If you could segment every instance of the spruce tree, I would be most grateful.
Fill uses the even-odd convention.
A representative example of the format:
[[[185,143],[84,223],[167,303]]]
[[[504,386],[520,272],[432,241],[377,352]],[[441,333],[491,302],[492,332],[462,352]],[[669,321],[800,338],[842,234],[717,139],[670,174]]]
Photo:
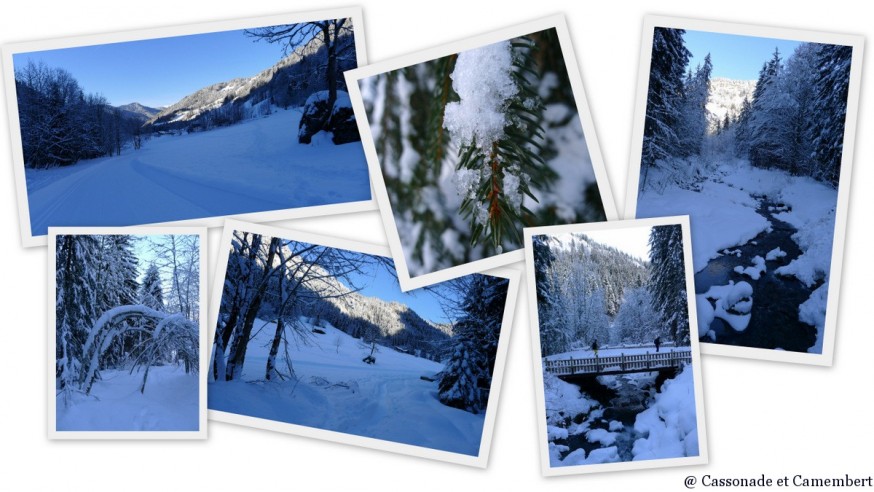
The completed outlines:
[[[549,270],[554,259],[554,255],[550,249],[547,235],[534,235],[532,239],[534,274],[532,281],[536,283],[538,315],[542,357],[568,350],[570,341],[565,331],[561,329],[558,314],[557,298],[555,297],[550,279]]]
[[[842,159],[850,72],[852,57],[852,47],[837,45],[819,45],[817,56],[814,89],[813,113],[815,117],[811,123],[809,133],[814,149],[817,166],[813,176],[836,187],[839,179]]]
[[[685,31],[681,29],[654,27],[651,63],[647,96],[647,103],[642,154],[642,173],[640,189],[645,189],[649,169],[655,165],[657,161],[676,155],[679,142],[677,133],[684,90],[684,75],[691,54],[685,45],[683,38]]]
[[[688,310],[688,301],[686,288],[682,230],[680,225],[653,226],[649,238],[651,276],[648,285],[652,298],[652,308],[660,314],[664,334],[671,337],[678,345],[688,345],[690,341]]]
[[[99,266],[99,242],[94,236],[84,235],[58,235],[56,240],[56,368],[57,388],[68,396],[78,378],[83,356],[82,349],[94,322],[99,316],[97,273]]]
[[[139,294],[139,303],[154,310],[165,311],[162,282],[159,271],[156,265],[152,263],[145,272]]]
[[[480,274],[474,274],[461,306],[463,315],[453,328],[452,349],[450,357],[442,373],[438,388],[438,397],[444,404],[476,413],[484,410],[487,405],[496,358],[509,280]]]

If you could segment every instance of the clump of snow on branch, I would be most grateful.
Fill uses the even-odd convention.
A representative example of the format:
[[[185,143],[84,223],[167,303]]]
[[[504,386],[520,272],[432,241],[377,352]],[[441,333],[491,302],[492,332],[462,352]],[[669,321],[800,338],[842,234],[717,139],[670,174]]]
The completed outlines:
[[[452,74],[453,88],[460,97],[460,101],[447,104],[445,109],[444,126],[447,130],[458,137],[463,146],[475,142],[487,156],[490,152],[491,146],[503,136],[507,120],[506,111],[509,100],[518,93],[518,89],[511,75],[513,69],[511,45],[508,40],[460,53]]]

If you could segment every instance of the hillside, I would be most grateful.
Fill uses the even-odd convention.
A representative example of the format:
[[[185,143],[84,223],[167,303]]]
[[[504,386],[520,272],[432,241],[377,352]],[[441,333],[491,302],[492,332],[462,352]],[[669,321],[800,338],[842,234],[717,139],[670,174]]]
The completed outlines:
[[[198,130],[227,125],[246,118],[267,114],[271,111],[271,105],[276,105],[284,108],[301,105],[311,93],[326,89],[326,84],[317,67],[323,64],[327,52],[317,39],[304,52],[291,54],[270,67],[251,77],[237,78],[213,84],[200,89],[153,115],[145,124],[156,129],[169,129],[186,128],[190,130]],[[356,64],[353,56],[339,60],[340,71],[354,68]],[[335,41],[342,46],[355,42],[351,36],[344,36]],[[346,87],[341,76],[338,89]]]
[[[625,288],[642,286],[648,277],[648,263],[615,248],[596,242],[584,234],[572,234],[553,241],[550,246],[555,257],[552,264],[554,268],[568,270],[581,267],[586,273],[586,284],[591,288],[603,289],[607,315],[612,317],[616,315],[623,299]]]
[[[116,107],[121,111],[124,118],[137,121],[141,124],[149,120],[161,112],[161,109],[149,107],[136,102],[126,104]]]
[[[756,84],[756,80],[736,80],[724,78],[713,78],[710,82],[709,94],[706,106],[708,113],[708,133],[715,132],[717,123],[723,121],[727,114],[732,120],[737,117],[742,107],[744,99],[751,99]]]

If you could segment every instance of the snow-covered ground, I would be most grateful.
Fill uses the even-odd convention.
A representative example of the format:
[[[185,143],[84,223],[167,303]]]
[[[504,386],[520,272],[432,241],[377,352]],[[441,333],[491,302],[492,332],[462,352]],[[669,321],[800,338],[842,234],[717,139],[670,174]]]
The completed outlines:
[[[782,205],[770,211],[776,219],[786,222],[798,230],[791,238],[800,248],[803,253],[788,264],[775,269],[776,275],[793,276],[809,287],[821,281],[825,281],[799,309],[799,320],[817,327],[817,343],[808,351],[821,353],[828,284],[834,233],[837,190],[809,177],[791,175],[779,170],[757,168],[740,159],[717,157],[711,169],[704,172],[707,176],[692,189],[677,185],[677,181],[690,182],[689,178],[677,180],[676,175],[652,170],[648,179],[651,184],[638,195],[637,216],[641,218],[669,215],[690,215],[694,267],[696,272],[703,270],[711,260],[723,254],[731,254],[730,248],[746,244],[759,234],[771,230],[770,221],[758,212],[761,197]],[[738,270],[754,280],[767,268],[760,259],[751,259],[752,265]],[[781,251],[768,251],[769,261],[779,259]],[[690,163],[689,170],[696,167]]]
[[[696,400],[694,393],[693,371],[691,365],[687,367],[673,379],[665,381],[653,404],[637,416],[634,426],[635,431],[645,436],[636,440],[632,452],[635,460],[659,459],[699,455],[699,443],[697,429]]]
[[[696,404],[692,366],[687,364],[679,374],[663,383],[658,393],[654,393],[655,377],[648,373],[617,376],[600,376],[597,381],[616,392],[616,397],[605,407],[574,385],[563,381],[548,373],[544,374],[548,448],[551,467],[588,465],[633,460],[663,459],[699,455]],[[607,415],[625,415],[630,410],[635,413],[626,424],[612,419]],[[584,447],[578,444],[583,440],[590,444]],[[568,445],[575,442],[574,450]]]
[[[125,370],[101,370],[102,379],[95,383],[89,396],[74,392],[72,404],[66,406],[62,395],[57,396],[56,431],[199,431],[199,401],[198,376],[195,372],[186,374],[182,365],[151,366],[144,393],[140,393],[143,375],[142,371],[136,371],[131,374]]]
[[[268,211],[369,200],[370,188],[368,172],[361,145],[356,143],[335,146],[326,138],[314,138],[312,145],[298,145],[296,135],[301,114],[299,109],[277,110],[269,116],[248,120],[235,125],[204,132],[153,137],[138,150],[126,148],[121,155],[84,161],[68,167],[45,170],[27,169],[26,176],[32,235],[44,235],[48,226],[119,226]]]
[[[441,364],[378,345],[375,364],[369,365],[361,360],[370,353],[370,346],[330,326],[321,328],[326,334],[311,333],[307,344],[288,348],[298,381],[270,382],[263,381],[270,340],[275,330],[275,324],[267,323],[249,344],[242,381],[209,383],[208,391],[209,409],[226,412],[469,455],[478,456],[484,423],[484,414],[477,415],[444,405],[437,400],[437,383],[423,380],[419,376],[433,376],[443,368]],[[286,367],[284,359],[277,364],[281,371]],[[265,322],[257,320],[256,329]]]

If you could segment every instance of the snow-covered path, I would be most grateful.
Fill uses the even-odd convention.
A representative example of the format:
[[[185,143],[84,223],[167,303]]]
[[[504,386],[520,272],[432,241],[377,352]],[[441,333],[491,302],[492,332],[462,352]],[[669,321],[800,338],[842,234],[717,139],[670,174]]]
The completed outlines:
[[[360,360],[370,353],[370,348],[354,338],[332,327],[323,327],[325,335],[314,335],[312,344],[289,349],[299,381],[263,382],[269,336],[273,334],[276,325],[268,323],[250,344],[242,381],[210,383],[208,389],[209,409],[327,430],[470,455],[478,455],[485,417],[443,405],[437,398],[437,383],[424,380],[419,376],[432,376],[443,368],[441,364],[383,347],[375,354],[377,363],[369,366]],[[279,367],[284,370],[286,362],[280,361]]]
[[[366,200],[370,199],[370,185],[362,148],[356,143],[335,146],[325,139],[317,138],[313,145],[298,145],[295,136],[300,114],[297,110],[276,111],[269,116],[206,132],[183,135],[153,137],[139,150],[125,149],[122,155],[85,161],[68,168],[27,171],[28,195],[32,235],[46,234],[48,226],[119,226],[229,215]]]

